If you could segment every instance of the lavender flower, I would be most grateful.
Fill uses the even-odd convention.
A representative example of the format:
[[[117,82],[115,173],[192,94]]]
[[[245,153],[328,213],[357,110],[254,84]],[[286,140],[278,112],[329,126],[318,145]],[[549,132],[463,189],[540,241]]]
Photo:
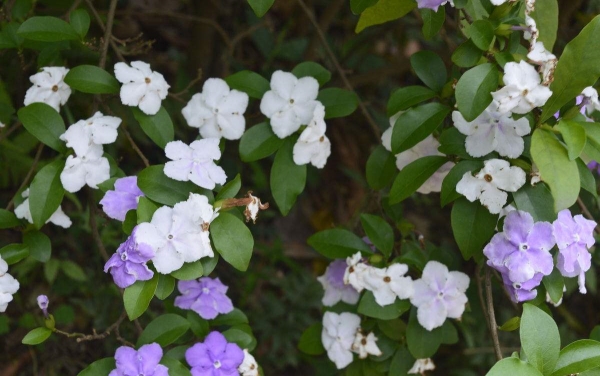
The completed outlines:
[[[580,292],[586,294],[585,281],[585,273],[591,266],[591,253],[587,250],[595,244],[595,240],[593,236],[593,232],[597,224],[593,221],[585,219],[582,215],[577,215],[573,217],[567,208],[558,213],[558,219],[553,222],[553,229],[559,251],[557,261],[557,267],[563,276],[568,277],[573,277],[578,276],[579,288]]]
[[[438,7],[441,6],[445,5],[450,0],[417,0],[417,4],[418,8],[422,9],[423,8],[428,8],[433,10],[437,12],[438,11]]]
[[[147,267],[146,262],[150,260],[154,256],[154,252],[148,244],[137,242],[135,237],[137,226],[136,226],[127,240],[119,246],[115,254],[112,255],[105,265],[104,270],[105,274],[109,269],[114,281],[119,287],[124,288],[128,287],[138,280],[150,280],[153,276],[153,272]]]
[[[510,297],[513,302],[517,303],[534,299],[537,295],[537,291],[536,289],[540,284],[544,275],[541,273],[536,273],[530,280],[520,283],[513,283],[509,278],[507,273],[501,273],[504,285]]]
[[[162,348],[156,343],[143,345],[138,351],[130,347],[124,346],[119,347],[115,354],[116,368],[110,372],[109,376],[136,376],[140,375],[149,376],[169,376],[168,368],[159,364],[163,354]]]
[[[325,274],[317,278],[322,285],[325,291],[322,301],[324,306],[332,306],[341,301],[350,304],[357,304],[359,297],[359,293],[353,286],[344,284],[344,276],[347,266],[346,261],[341,258],[330,263],[325,272]]]
[[[189,309],[194,311],[204,319],[213,319],[219,315],[228,313],[233,310],[233,303],[226,295],[228,287],[221,282],[219,278],[212,279],[208,277],[203,277],[197,280],[183,281],[178,281],[178,289],[182,295],[176,297],[174,305],[183,309]]]
[[[197,343],[187,350],[185,354],[186,360],[191,367],[191,372],[192,376],[239,376],[238,368],[242,363],[244,359],[244,354],[241,348],[236,344],[227,342],[226,338],[219,332],[213,331],[205,338],[204,342]]]
[[[124,221],[128,210],[137,209],[139,197],[144,195],[137,185],[137,176],[131,176],[118,179],[115,182],[115,190],[108,190],[100,202],[103,207],[103,211],[111,218]]]
[[[593,172],[600,174],[600,163],[599,163],[596,161],[592,161],[587,164],[588,169],[589,169]]]
[[[43,311],[44,317],[48,318],[48,312],[49,300],[47,296],[45,295],[39,295],[37,298],[37,302],[40,309]]]

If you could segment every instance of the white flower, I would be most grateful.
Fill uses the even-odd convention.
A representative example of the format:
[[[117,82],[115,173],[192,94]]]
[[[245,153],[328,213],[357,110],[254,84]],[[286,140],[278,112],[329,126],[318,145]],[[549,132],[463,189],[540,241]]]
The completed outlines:
[[[553,74],[555,70],[558,61],[555,55],[549,51],[545,49],[543,42],[535,42],[532,47],[533,47],[527,56],[532,61],[541,66],[542,80],[544,85],[548,85],[552,82],[553,78]]]
[[[501,5],[505,3],[510,0],[490,0],[493,5],[497,6]]]
[[[151,222],[142,223],[138,225],[135,233],[136,241],[146,243],[153,248],[155,255],[152,261],[158,272],[165,275],[181,268],[185,262],[194,262],[203,257],[213,257],[214,253],[210,245],[209,232],[210,222],[218,215],[212,209],[206,197],[198,194],[191,194],[188,200],[177,204],[172,208],[165,206],[158,209],[153,215]]]
[[[7,308],[9,302],[13,301],[13,296],[19,289],[20,285],[18,281],[9,274],[7,273],[8,269],[8,265],[5,260],[4,261],[0,255],[0,312],[5,312]]]
[[[245,119],[243,115],[247,108],[249,99],[246,93],[236,90],[231,90],[225,81],[219,78],[210,78],[204,83],[202,92],[193,95],[191,99],[186,106],[182,109],[182,113],[189,126],[199,128],[200,133],[203,138],[225,138],[229,140],[237,140],[243,135],[245,128]]]
[[[365,277],[371,267],[366,264],[362,262],[362,256],[360,252],[358,252],[352,256],[347,258],[347,267],[344,274],[343,280],[346,285],[351,285],[356,291],[360,292],[366,287],[365,282]]]
[[[160,109],[161,101],[165,99],[168,93],[170,87],[160,73],[152,71],[149,64],[141,61],[131,62],[131,67],[124,63],[120,62],[115,64],[114,69],[117,80],[123,83],[120,93],[121,100],[124,105],[133,106],[138,106],[141,111],[148,115],[155,115]]]
[[[91,144],[85,154],[78,156],[69,155],[66,161],[65,167],[60,176],[61,182],[65,190],[72,193],[79,191],[86,184],[92,188],[96,189],[98,184],[102,183],[110,178],[110,168],[108,160],[103,155],[103,150],[101,145]]]
[[[376,342],[378,338],[371,332],[366,336],[359,330],[357,333],[352,346],[352,351],[358,354],[360,359],[365,359],[368,355],[381,356],[382,354],[381,350],[377,346]]]
[[[323,319],[323,328],[321,337],[323,345],[327,352],[329,359],[334,362],[338,369],[344,368],[353,361],[353,356],[351,350],[355,337],[360,325],[360,317],[356,314],[345,312],[338,314],[331,312],[325,312]]]
[[[427,358],[425,359],[417,359],[412,367],[407,373],[410,374],[417,374],[424,375],[426,371],[435,370],[436,367],[431,358]]]
[[[381,306],[385,306],[394,303],[397,297],[401,299],[409,299],[413,294],[413,280],[409,277],[404,276],[408,270],[408,266],[404,264],[396,263],[384,269],[376,268],[373,267],[369,269],[364,278],[365,284],[367,289],[373,292],[376,302]]]
[[[410,149],[396,155],[396,165],[399,170],[418,159],[427,156],[445,156],[437,150],[440,144],[431,134],[428,137]],[[433,192],[440,192],[442,183],[447,174],[454,165],[451,161],[442,166],[426,181],[422,185],[416,192],[427,194]],[[388,151],[392,152],[391,141],[395,120],[393,116],[390,120],[390,127],[382,135],[382,144]],[[400,116],[397,113],[395,117]]]
[[[208,189],[214,189],[216,184],[224,184],[226,181],[226,175],[224,171],[221,167],[216,165],[213,161],[220,159],[221,153],[219,146],[219,139],[215,138],[203,139],[192,142],[189,146],[181,141],[173,141],[168,143],[165,148],[166,156],[173,162],[167,162],[164,167],[164,171],[165,175],[175,180],[182,181],[191,181],[201,187]]]
[[[314,111],[313,118],[301,134],[293,149],[293,159],[295,164],[302,165],[310,163],[317,168],[323,168],[327,160],[331,153],[331,145],[330,141],[325,134],[326,128],[326,124],[324,120],[325,112],[325,108],[321,103],[317,103]]]
[[[101,112],[96,112],[93,117],[86,120],[81,120],[70,126],[65,133],[60,136],[61,140],[65,141],[67,146],[74,149],[76,155],[85,155],[92,143],[97,144],[109,144],[115,142],[117,137],[117,129],[122,120],[117,117],[103,115]]]
[[[590,86],[585,88],[582,92],[582,94],[585,98],[584,99],[585,104],[584,105],[585,110],[587,115],[591,115],[595,111],[600,111],[600,104],[598,96],[596,89]]]
[[[70,87],[64,82],[64,78],[69,71],[69,69],[62,67],[43,67],[41,72],[30,76],[30,80],[34,85],[27,90],[24,101],[24,105],[28,105],[35,102],[40,102],[48,104],[58,112],[60,108],[60,105],[64,105],[67,101],[71,93]]]
[[[529,124],[528,120],[524,117],[516,121],[511,118],[510,114],[498,112],[497,103],[493,102],[484,112],[471,122],[467,122],[459,111],[453,111],[452,116],[455,127],[463,134],[467,136],[465,144],[467,152],[474,157],[480,157],[496,151],[502,156],[510,158],[516,158],[520,156],[524,149],[524,142],[522,136],[529,134],[531,130]]]
[[[22,197],[26,198],[20,205],[16,207],[14,211],[16,216],[21,219],[26,219],[29,223],[33,223],[33,221],[29,205],[29,188],[22,192]],[[70,218],[63,212],[62,207],[59,206],[46,222],[46,224],[50,222],[58,226],[65,228],[69,228],[72,224]]]
[[[3,128],[7,125],[5,124],[4,123],[0,121],[0,128]]]
[[[420,324],[429,331],[435,328],[442,326],[447,318],[460,318],[464,312],[465,306],[468,300],[465,294],[469,284],[469,277],[464,273],[455,271],[449,272],[446,266],[436,261],[429,261],[426,265],[423,271],[422,278],[414,281],[414,293],[411,299],[411,303],[418,308],[417,313],[417,317]]]
[[[254,357],[249,353],[247,349],[243,349],[244,357],[243,361],[239,367],[238,366],[238,371],[241,376],[259,376],[258,365]]]
[[[272,76],[270,83],[271,90],[267,91],[261,100],[260,109],[263,114],[269,118],[274,133],[280,138],[285,138],[298,130],[301,125],[309,123],[312,118],[315,107],[317,103],[316,99],[318,94],[319,85],[316,79],[312,77],[305,77],[298,79],[292,73],[280,71],[275,71]]]
[[[455,188],[457,192],[464,195],[468,200],[472,202],[479,199],[482,205],[486,207],[493,214],[498,214],[506,203],[508,196],[506,192],[516,192],[520,187],[524,185],[526,178],[525,172],[520,168],[515,166],[511,167],[508,161],[498,159],[491,159],[484,162],[484,167],[474,178],[470,172],[466,172]]]
[[[503,113],[514,112],[512,113],[524,114],[529,112],[534,108],[543,106],[550,97],[552,93],[548,87],[541,85],[541,80],[539,75],[533,66],[524,61],[518,63],[508,62],[504,68],[505,73],[503,79],[506,86],[497,91],[492,93],[493,99],[499,103],[499,112]]]

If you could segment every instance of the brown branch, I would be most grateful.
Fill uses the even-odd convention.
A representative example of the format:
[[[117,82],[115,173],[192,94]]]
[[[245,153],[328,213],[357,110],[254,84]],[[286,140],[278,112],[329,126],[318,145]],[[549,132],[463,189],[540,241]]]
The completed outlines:
[[[131,145],[134,150],[142,160],[145,166],[145,167],[149,167],[150,165],[149,161],[135,142],[130,134],[127,129],[124,123],[123,122],[122,127],[122,128]]]
[[[581,199],[579,196],[577,199],[577,202],[585,217],[589,219],[595,221],[594,217],[593,216],[585,204]],[[594,229],[596,232],[596,233],[600,234],[600,230],[597,225]]]
[[[44,147],[44,143],[40,143],[33,162],[32,165],[23,181],[17,191],[18,192],[25,188],[28,185],[31,178],[38,164]],[[11,210],[12,206],[14,205],[14,201],[16,197],[16,194],[9,202],[6,207],[6,210]]]
[[[93,15],[96,21],[102,30],[102,31],[106,31],[106,28],[99,14],[93,5],[94,4],[90,1],[92,0],[85,0],[85,1]],[[113,50],[119,61],[123,62],[127,62],[126,61],[123,55],[119,49],[113,38],[110,38],[110,45]]]
[[[109,8],[109,12],[107,18],[107,22],[106,24],[104,37],[100,60],[99,67],[103,69],[105,68],[108,49],[111,39],[113,23],[117,4],[117,0],[111,0]]]
[[[22,123],[20,122],[18,122],[12,126],[6,130],[6,131],[1,134],[0,135],[0,142],[1,142],[5,139],[22,125]]]
[[[371,116],[363,102],[360,99],[346,75],[337,58],[331,49],[324,34],[321,29],[314,15],[303,0],[297,0],[297,1],[314,27],[325,49],[327,54],[332,62],[346,87],[356,95],[358,99],[358,104],[365,118],[369,124],[375,136],[379,139],[381,134],[380,129]]]
[[[490,322],[489,315],[487,310],[483,293],[483,283],[481,275],[481,266],[478,264],[476,268],[475,276],[477,283],[477,285],[478,295],[482,311],[487,324],[489,331],[490,329]]]
[[[66,20],[69,21],[70,21],[69,19],[72,12],[76,10],[79,6],[81,4],[82,0],[75,0],[65,15]]]
[[[56,328],[52,331],[68,338],[75,338],[78,343],[86,341],[98,340],[103,339],[109,336],[113,330],[115,332],[116,336],[119,341],[129,346],[134,347],[131,343],[127,341],[120,336],[119,328],[124,319],[127,317],[126,312],[123,312],[117,320],[117,321],[110,325],[105,331],[101,333],[97,333],[95,329],[93,329],[93,334],[86,334],[74,332],[70,333]]]
[[[499,341],[497,328],[498,329],[495,317],[493,302],[492,290],[491,283],[491,275],[489,267],[485,267],[485,283],[487,303],[487,308],[489,316],[490,328],[493,344],[497,360],[501,360],[503,357],[502,352]]]
[[[93,196],[93,192],[90,188],[88,191],[89,219],[90,225],[92,232],[92,236],[97,245],[99,251],[105,262],[108,261],[109,257],[107,252],[102,242],[101,237],[99,233],[97,224],[96,219],[96,212],[97,208]]]

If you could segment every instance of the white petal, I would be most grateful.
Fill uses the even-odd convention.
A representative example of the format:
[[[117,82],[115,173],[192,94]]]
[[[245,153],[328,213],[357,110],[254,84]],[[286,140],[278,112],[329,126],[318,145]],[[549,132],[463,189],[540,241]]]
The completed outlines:
[[[160,110],[161,104],[161,99],[159,95],[156,91],[148,91],[144,96],[139,103],[139,109],[143,112],[148,115],[155,115]]]
[[[293,74],[288,72],[284,72],[279,70],[273,73],[270,83],[271,89],[277,93],[281,97],[286,100],[290,99],[293,90],[298,81],[298,80]]]

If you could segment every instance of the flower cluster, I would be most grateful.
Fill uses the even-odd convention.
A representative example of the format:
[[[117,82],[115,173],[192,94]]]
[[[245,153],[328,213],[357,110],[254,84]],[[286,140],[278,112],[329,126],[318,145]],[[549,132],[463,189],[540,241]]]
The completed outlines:
[[[534,299],[537,295],[536,287],[540,284],[543,277],[550,274],[554,267],[553,257],[550,251],[556,243],[559,249],[557,267],[563,276],[579,278],[580,292],[585,293],[585,272],[591,267],[591,255],[588,250],[595,242],[592,234],[596,225],[594,221],[587,220],[580,215],[572,216],[567,208],[559,213],[558,218],[554,223],[544,222],[535,222],[530,214],[524,211],[517,210],[509,212],[505,219],[503,232],[495,234],[483,252],[488,259],[487,264],[501,273],[505,287],[514,301],[519,302]]]
[[[12,275],[8,273],[8,265],[6,261],[0,256],[0,312],[5,312],[9,303],[13,300],[13,295],[19,290],[20,284]]]
[[[233,311],[233,304],[230,298],[226,295],[228,287],[221,282],[219,278],[203,277],[197,280],[185,281],[179,281],[177,286],[179,291],[182,295],[175,298],[174,305],[182,309],[193,310],[202,318],[208,320],[216,318],[220,314],[226,314]]]

